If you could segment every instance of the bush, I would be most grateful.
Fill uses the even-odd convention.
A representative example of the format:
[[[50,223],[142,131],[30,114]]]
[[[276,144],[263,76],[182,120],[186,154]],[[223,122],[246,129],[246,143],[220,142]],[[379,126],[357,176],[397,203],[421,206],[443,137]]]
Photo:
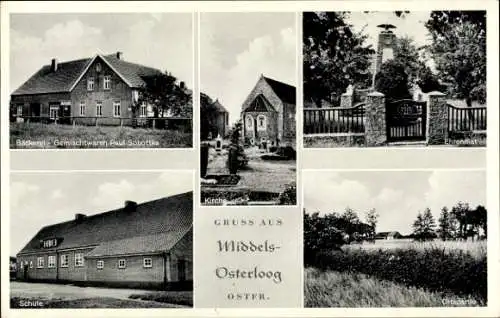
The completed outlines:
[[[287,185],[284,191],[279,195],[279,204],[284,205],[295,205],[296,203],[296,183],[292,183]]]
[[[376,74],[375,79],[375,90],[384,94],[387,101],[391,101],[410,98],[411,96],[409,92],[408,74],[406,74],[404,65],[396,60],[390,60],[383,63],[380,71]]]

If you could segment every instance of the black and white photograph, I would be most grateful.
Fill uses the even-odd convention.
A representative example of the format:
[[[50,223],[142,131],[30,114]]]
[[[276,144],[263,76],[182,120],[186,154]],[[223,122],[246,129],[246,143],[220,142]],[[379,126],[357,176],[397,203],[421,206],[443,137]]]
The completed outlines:
[[[304,100],[303,119],[304,147],[317,148],[399,146],[422,147],[485,147],[487,115],[486,94],[486,11],[397,11],[303,12],[303,68]]]
[[[191,148],[193,144],[192,124],[193,50],[193,13],[92,13],[84,14],[54,13],[10,14],[10,149],[69,149],[134,148]]]
[[[303,172],[304,205],[304,307],[464,307],[487,306],[487,246],[486,172],[482,170],[372,171],[342,171],[308,170]]]
[[[155,172],[20,172],[11,174],[10,197],[10,307],[24,309],[49,308],[184,308],[193,306],[193,186],[194,176],[191,171],[172,171]]]
[[[297,56],[296,13],[259,13],[200,13],[200,160],[201,204],[206,205],[296,205],[296,98]]]

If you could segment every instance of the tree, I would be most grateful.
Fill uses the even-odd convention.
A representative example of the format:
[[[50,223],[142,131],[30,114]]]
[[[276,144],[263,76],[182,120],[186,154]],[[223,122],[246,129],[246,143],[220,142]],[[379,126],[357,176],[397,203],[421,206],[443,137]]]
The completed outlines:
[[[375,235],[376,231],[376,226],[378,222],[378,219],[379,215],[374,207],[366,213],[365,218],[366,223],[371,226],[373,233],[371,234]]]
[[[216,123],[217,110],[214,104],[212,99],[207,95],[203,93],[200,93],[200,140],[207,140],[211,132],[213,135],[217,128]]]
[[[462,239],[466,239],[467,237],[467,228],[469,223],[470,213],[470,208],[468,203],[459,202],[454,206],[452,208],[451,213],[458,223],[458,237]]]
[[[345,21],[349,14],[345,12],[335,12],[305,12],[303,19],[303,52],[304,94],[305,100],[311,100],[320,108],[323,100],[328,100],[336,105],[349,84],[366,87],[370,85],[371,76],[370,72],[371,56],[375,51],[364,43],[368,35],[353,32],[350,26]]]
[[[432,239],[436,237],[435,228],[436,224],[433,216],[429,208],[425,208],[424,213],[419,212],[416,219],[413,224],[413,231],[412,235],[416,240],[423,241]]]
[[[238,170],[242,169],[247,166],[248,162],[248,158],[245,153],[244,147],[242,146],[241,136],[242,124],[240,119],[234,125],[230,133],[230,142],[228,150],[227,166],[231,174],[236,174]]]
[[[437,231],[440,238],[444,241],[454,238],[455,232],[455,224],[454,220],[447,207],[443,207],[440,214],[440,218],[438,219],[439,225],[439,227]]]
[[[443,82],[449,83],[450,93],[457,98],[461,98],[465,99],[468,106],[472,106],[472,100],[477,100],[483,104],[486,99],[486,11],[433,11],[429,19],[425,25],[432,36],[432,43],[429,47],[429,50],[435,63],[438,75]]]
[[[405,36],[396,39],[395,44],[394,54],[394,58],[398,63],[402,64],[407,75],[409,83],[415,83],[420,71],[425,65],[420,59],[419,51],[412,38]]]
[[[395,59],[386,61],[382,65],[380,71],[376,74],[375,79],[375,90],[379,92],[383,93],[388,101],[410,98],[408,74],[406,73],[404,64]]]

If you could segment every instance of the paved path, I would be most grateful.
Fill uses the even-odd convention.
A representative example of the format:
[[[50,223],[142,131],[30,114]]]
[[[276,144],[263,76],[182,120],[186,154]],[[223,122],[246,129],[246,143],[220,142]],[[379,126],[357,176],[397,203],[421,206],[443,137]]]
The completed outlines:
[[[152,291],[136,289],[99,288],[95,287],[80,287],[71,285],[36,283],[17,282],[13,281],[10,284],[11,297],[15,297],[34,298],[51,300],[52,299],[70,300],[97,297],[108,297],[120,299],[127,299],[132,294],[137,294],[148,293]]]

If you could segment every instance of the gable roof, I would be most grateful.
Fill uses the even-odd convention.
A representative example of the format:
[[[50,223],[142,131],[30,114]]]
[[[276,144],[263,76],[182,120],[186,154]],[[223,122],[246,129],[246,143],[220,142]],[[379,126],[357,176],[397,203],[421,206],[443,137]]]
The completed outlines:
[[[296,89],[295,87],[285,83],[272,79],[268,77],[262,76],[265,81],[269,84],[275,93],[282,101],[286,103],[295,105],[296,103]]]
[[[218,98],[212,105],[214,106],[217,112],[222,113],[226,113],[228,112],[226,108],[218,101]]]
[[[399,232],[395,231],[390,231],[392,232],[380,232],[375,235],[375,238],[379,238],[396,237],[400,237],[402,236]]]
[[[42,248],[40,242],[47,239],[57,238],[61,241],[55,249],[68,249],[80,247],[104,245],[96,252],[110,251],[110,247],[115,247],[122,243],[132,242],[127,240],[134,238],[134,243],[126,248],[143,250],[147,248],[162,248],[166,250],[175,244],[192,226],[192,215],[193,207],[192,192],[187,192],[169,197],[138,204],[135,211],[128,211],[122,208],[98,214],[87,216],[79,220],[73,220],[43,227],[19,253],[47,252],[52,249]],[[159,240],[155,245],[151,245],[154,240]]]
[[[268,100],[263,94],[258,94],[254,99],[244,111],[247,112],[253,112],[251,111],[260,112],[265,112],[276,111],[272,105]]]
[[[51,65],[45,65],[33,75],[17,89],[11,95],[21,95],[40,94],[64,92],[71,92],[76,85],[93,63],[95,59],[100,58],[112,69],[132,88],[140,87],[145,85],[143,78],[149,76],[161,74],[160,70],[134,63],[127,62],[117,58],[115,54],[107,55],[100,55],[98,54],[94,57],[58,63],[57,71],[51,72]]]

